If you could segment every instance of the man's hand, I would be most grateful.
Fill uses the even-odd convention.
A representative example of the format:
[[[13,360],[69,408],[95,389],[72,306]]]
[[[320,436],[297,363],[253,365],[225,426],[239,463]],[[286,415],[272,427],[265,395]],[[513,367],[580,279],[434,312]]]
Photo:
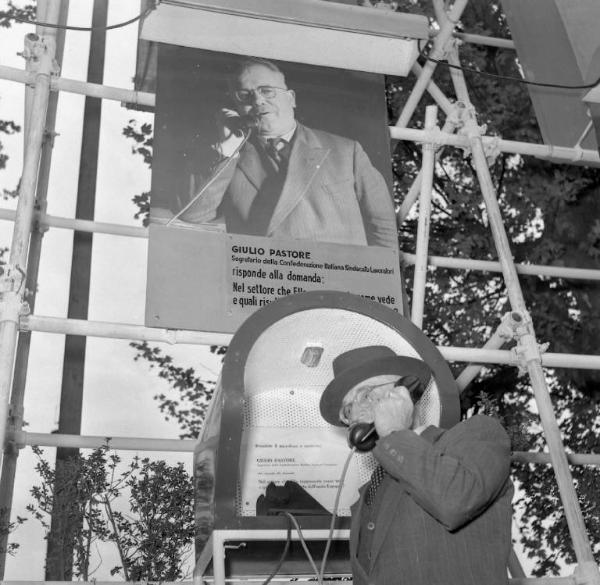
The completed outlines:
[[[395,431],[410,429],[412,425],[414,406],[409,394],[405,387],[396,387],[385,396],[378,400],[373,408],[375,429],[380,437],[384,437]]]
[[[239,147],[242,143],[245,135],[241,129],[240,116],[236,111],[230,109],[222,108],[217,117],[218,135],[218,143],[212,147],[224,158],[228,158],[234,155]]]

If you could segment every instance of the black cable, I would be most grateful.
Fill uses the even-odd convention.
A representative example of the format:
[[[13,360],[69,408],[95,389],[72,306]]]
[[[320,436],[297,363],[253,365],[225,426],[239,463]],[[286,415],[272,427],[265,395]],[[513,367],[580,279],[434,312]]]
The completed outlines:
[[[82,27],[67,25],[60,25],[43,22],[35,20],[30,20],[11,15],[7,18],[17,21],[21,23],[34,25],[49,28],[87,32],[91,32],[97,30],[109,30],[123,27],[133,23],[146,17],[156,7],[156,3],[154,3],[144,11],[136,16],[124,22],[119,23],[106,26],[88,27]]]
[[[270,582],[277,574],[281,568],[288,554],[291,543],[291,538],[292,522],[288,517],[288,524],[286,542],[282,553],[275,568],[261,585],[268,585]]]
[[[600,83],[600,76],[593,82],[587,84],[577,85],[566,85],[550,83],[528,81],[528,80],[511,76],[507,76],[491,73],[470,68],[451,64],[445,61],[435,59],[425,54],[423,50],[420,49],[420,39],[419,42],[419,55],[427,60],[446,67],[462,71],[507,81],[511,81],[533,86],[554,88],[561,89],[592,89]]]

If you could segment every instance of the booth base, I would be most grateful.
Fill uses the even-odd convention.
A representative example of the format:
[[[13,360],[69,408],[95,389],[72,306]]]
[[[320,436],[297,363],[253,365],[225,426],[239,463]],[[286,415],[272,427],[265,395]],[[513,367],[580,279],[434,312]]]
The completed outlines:
[[[272,543],[279,550],[283,550],[287,537],[287,530],[214,530],[197,560],[194,572],[194,585],[200,585],[259,584],[266,580],[270,573],[270,566],[264,568],[260,573],[252,574],[228,574],[226,567],[227,555],[228,551],[232,552],[253,543],[267,541]],[[299,574],[280,574],[272,578],[270,583],[285,583],[303,581],[315,581],[317,575],[309,569]],[[307,544],[316,541],[326,542],[330,535],[330,531],[322,529],[302,530],[302,537]],[[338,573],[326,570],[324,576],[330,584],[341,582],[351,585],[351,576],[349,572]],[[349,530],[334,530],[331,537],[332,543],[349,540]],[[296,543],[301,540],[298,532],[294,530],[291,534],[291,540]],[[315,559],[316,566],[320,570],[320,559]],[[278,564],[274,562],[272,568]]]

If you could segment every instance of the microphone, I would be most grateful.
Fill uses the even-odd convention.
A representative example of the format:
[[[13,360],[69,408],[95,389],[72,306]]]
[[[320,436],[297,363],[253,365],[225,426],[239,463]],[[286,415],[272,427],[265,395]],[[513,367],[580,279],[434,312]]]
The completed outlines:
[[[348,441],[351,446],[362,452],[366,452],[371,450],[375,447],[376,443],[379,438],[373,423],[360,422],[352,424],[349,428]]]

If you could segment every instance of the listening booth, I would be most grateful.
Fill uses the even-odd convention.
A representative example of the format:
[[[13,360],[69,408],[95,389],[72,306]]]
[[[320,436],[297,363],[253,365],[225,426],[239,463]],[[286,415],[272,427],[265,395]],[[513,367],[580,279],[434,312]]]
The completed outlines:
[[[368,481],[376,463],[372,454],[357,451],[350,457],[346,428],[329,424],[321,415],[319,405],[323,391],[333,377],[333,359],[347,351],[368,346],[387,346],[396,354],[421,359],[430,366],[433,376],[415,407],[419,424],[449,427],[459,422],[458,390],[448,366],[436,347],[407,319],[388,307],[349,293],[317,291],[283,297],[256,312],[243,323],[231,341],[194,456],[196,523],[196,554],[195,583],[201,583],[204,578],[222,584],[225,580],[264,577],[272,574],[313,577],[318,569],[328,577],[350,574],[348,543],[351,506],[358,498],[358,488]]]

